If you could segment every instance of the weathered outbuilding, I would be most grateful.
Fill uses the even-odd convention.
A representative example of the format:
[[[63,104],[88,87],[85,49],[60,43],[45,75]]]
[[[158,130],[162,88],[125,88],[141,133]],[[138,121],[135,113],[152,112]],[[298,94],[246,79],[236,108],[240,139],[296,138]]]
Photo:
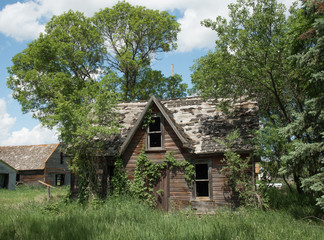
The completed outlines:
[[[12,167],[6,163],[4,161],[0,160],[0,189],[4,189],[15,190],[16,178],[16,170]]]
[[[223,160],[225,147],[214,139],[225,139],[228,133],[236,129],[240,130],[241,138],[235,146],[236,151],[244,157],[252,156],[253,146],[249,141],[254,137],[253,133],[259,126],[257,102],[242,100],[232,105],[229,113],[225,113],[216,106],[213,100],[204,100],[199,97],[191,97],[178,99],[158,100],[153,96],[147,101],[120,103],[117,109],[121,125],[120,134],[107,141],[106,161],[112,163],[113,156],[119,154],[122,158],[130,179],[133,180],[137,159],[144,145],[146,154],[150,160],[157,163],[162,162],[166,153],[172,151],[177,161],[189,160],[195,164],[195,179],[193,187],[189,187],[182,171],[168,171],[156,188],[164,190],[159,204],[166,210],[177,208],[185,208],[189,206],[194,208],[209,209],[219,205],[228,204],[231,200],[231,194],[225,184],[225,177],[219,172],[224,165]],[[143,129],[143,122],[147,114],[151,114],[153,121],[147,128]],[[103,173],[109,174],[111,166]]]
[[[66,161],[62,152],[61,153],[60,144],[43,144],[41,145],[15,146],[4,146],[0,147],[0,159],[1,159],[17,171],[17,175],[16,180],[23,183],[38,183],[38,180],[40,180],[51,185],[66,185],[70,184],[70,172]]]

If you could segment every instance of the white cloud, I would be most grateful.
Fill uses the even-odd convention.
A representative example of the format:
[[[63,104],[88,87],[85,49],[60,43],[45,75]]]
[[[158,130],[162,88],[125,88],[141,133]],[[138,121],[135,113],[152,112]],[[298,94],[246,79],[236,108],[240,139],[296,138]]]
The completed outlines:
[[[88,17],[101,8],[112,7],[118,0],[113,0],[109,1],[105,0],[51,0],[28,0],[23,3],[18,2],[14,4],[8,5],[0,11],[0,32],[17,40],[31,40],[37,37],[40,32],[44,30],[44,20],[48,20],[51,16],[61,14],[70,9],[84,12]],[[181,32],[178,37],[178,41],[179,51],[190,51],[194,49],[200,49],[213,47],[217,35],[212,31],[200,25],[200,21],[207,18],[216,18],[216,16],[227,16],[227,5],[235,0],[171,0],[156,1],[148,0],[128,0],[132,4],[143,5],[149,8],[172,11],[176,9],[185,15],[178,20],[181,24]],[[287,5],[291,5],[294,0],[279,0]]]
[[[31,1],[23,3],[18,2],[14,4],[6,5],[0,12],[0,32],[17,40],[18,41],[27,40],[35,39],[44,28],[44,25],[39,22],[39,21],[44,13],[40,11],[40,7],[38,3]]]
[[[9,146],[12,145],[27,145],[42,144],[55,143],[59,142],[55,134],[55,130],[51,130],[43,127],[39,124],[36,126],[31,130],[30,130],[26,128],[25,127],[18,131],[13,131],[8,139],[6,139],[0,144],[3,145]]]
[[[6,107],[6,103],[4,99],[0,99],[0,142],[1,142],[10,136],[9,129],[11,129],[15,122],[16,122],[16,118],[10,116],[7,112]]]
[[[10,131],[14,125],[16,121],[16,117],[11,117],[7,112],[5,99],[0,99],[0,145],[4,146],[15,145],[26,145],[41,144],[54,143],[58,142],[57,136],[55,135],[56,129],[50,130],[41,126],[41,124],[36,125],[33,129],[30,130],[24,127],[20,130],[16,131]]]

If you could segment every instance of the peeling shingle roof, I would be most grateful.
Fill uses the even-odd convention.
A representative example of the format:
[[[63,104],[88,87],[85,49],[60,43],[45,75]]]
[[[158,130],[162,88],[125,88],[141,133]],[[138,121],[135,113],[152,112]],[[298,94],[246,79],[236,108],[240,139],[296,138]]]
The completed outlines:
[[[15,146],[0,146],[0,159],[2,160],[17,170],[32,170],[43,169],[45,165],[44,164],[58,146],[60,144],[44,144],[42,145],[37,145]]]
[[[231,114],[226,114],[218,108],[212,99],[208,100],[204,100],[199,97],[190,97],[186,98],[172,99],[157,101],[171,120],[171,124],[178,133],[182,139],[182,143],[192,152],[196,154],[219,153],[224,152],[224,146],[214,139],[224,140],[227,134],[237,128],[241,134],[241,138],[235,146],[238,151],[249,151],[253,149],[252,144],[245,142],[253,138],[252,130],[259,129],[258,109],[257,102],[249,100],[248,101],[242,100],[232,105]],[[129,139],[128,135],[133,134],[134,128],[140,117],[143,117],[143,111],[147,108],[147,104],[152,102],[152,97],[149,101],[145,101],[125,103],[120,103],[117,107],[117,112],[120,118],[121,129],[120,134],[107,141],[107,155],[113,155],[118,154],[121,146],[125,145],[125,141]]]

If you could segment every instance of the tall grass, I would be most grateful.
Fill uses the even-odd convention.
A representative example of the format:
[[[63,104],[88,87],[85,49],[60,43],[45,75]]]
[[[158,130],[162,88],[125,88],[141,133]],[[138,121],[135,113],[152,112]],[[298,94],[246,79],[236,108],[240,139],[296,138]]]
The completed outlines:
[[[218,209],[217,213],[213,215],[197,215],[191,212],[179,212],[167,213],[155,210],[129,197],[120,197],[116,198],[110,197],[104,204],[94,201],[87,205],[81,205],[74,202],[70,203],[65,201],[39,202],[26,202],[17,209],[14,205],[4,207],[0,204],[0,239],[127,239],[198,239],[270,239],[323,239],[324,233],[323,223],[297,219],[292,215],[280,210],[271,210],[265,211],[261,210],[240,208],[235,210],[223,208]],[[0,192],[0,203],[2,199],[2,192]]]

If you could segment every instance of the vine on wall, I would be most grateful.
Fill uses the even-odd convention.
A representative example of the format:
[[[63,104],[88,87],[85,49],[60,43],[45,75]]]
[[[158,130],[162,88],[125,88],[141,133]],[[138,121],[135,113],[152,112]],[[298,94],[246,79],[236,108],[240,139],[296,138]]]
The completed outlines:
[[[114,194],[120,194],[129,193],[136,198],[141,200],[149,204],[150,206],[155,207],[157,202],[157,200],[154,194],[154,187],[160,180],[164,173],[165,175],[167,170],[177,170],[179,169],[184,171],[184,175],[190,189],[192,187],[194,179],[194,165],[186,160],[182,161],[177,161],[174,157],[173,152],[167,152],[163,161],[163,163],[155,163],[151,161],[147,156],[143,147],[139,156],[138,156],[135,170],[134,175],[134,181],[131,183],[128,179],[128,177],[123,165],[122,159],[120,157],[116,159],[114,172],[114,176],[112,180],[112,183]],[[161,194],[161,190],[157,190],[157,195]]]

